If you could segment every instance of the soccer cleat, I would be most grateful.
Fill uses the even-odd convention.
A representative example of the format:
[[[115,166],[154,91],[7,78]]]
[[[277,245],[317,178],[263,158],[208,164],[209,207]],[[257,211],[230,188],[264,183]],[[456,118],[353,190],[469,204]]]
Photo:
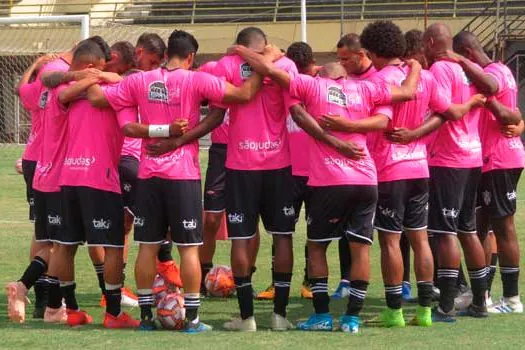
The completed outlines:
[[[25,307],[28,302],[27,295],[27,289],[23,283],[19,281],[15,282],[11,282],[6,285],[6,291],[8,303],[7,310],[8,308],[8,316],[10,320],[17,323],[21,323],[25,322]]]
[[[121,289],[122,297],[121,302],[121,306],[129,307],[134,308],[134,307],[138,307],[138,298],[132,291],[125,287]]]
[[[435,286],[433,286],[432,291],[432,301],[438,302],[440,299],[440,289]]]
[[[290,330],[295,328],[294,325],[285,318],[278,314],[274,313],[272,313],[271,322],[271,329],[274,331],[283,331]]]
[[[402,297],[403,301],[408,302],[414,301],[413,300],[411,293],[411,286],[410,282],[406,281],[403,281],[402,284]]]
[[[523,305],[520,300],[518,295],[517,296],[508,298],[502,297],[500,301],[494,304],[490,307],[488,307],[488,312],[495,314],[518,313],[523,313]]]
[[[322,314],[312,314],[306,321],[298,322],[296,328],[303,331],[333,331],[333,319],[330,313],[324,313]]]
[[[134,328],[138,328],[140,324],[140,321],[133,319],[131,316],[124,312],[121,312],[119,316],[116,317],[108,313],[105,313],[103,324],[104,327],[110,329],[117,329]]]
[[[416,314],[414,318],[410,321],[410,325],[417,326],[425,327],[429,327],[432,326],[432,311],[430,307],[424,307],[420,305],[418,305],[416,309]]]
[[[212,326],[206,324],[202,322],[198,321],[197,323],[189,322],[185,322],[185,326],[183,332],[192,334],[205,332],[213,330]]]
[[[252,316],[244,320],[240,318],[235,318],[230,321],[223,323],[223,327],[228,330],[233,331],[252,332],[257,330],[256,319]]]
[[[403,315],[403,309],[395,309],[387,308],[381,312],[377,318],[372,320],[366,323],[374,324],[380,327],[385,327],[390,328],[392,327],[401,328],[405,327],[405,321]]]
[[[434,322],[455,323],[456,322],[454,309],[449,312],[445,314],[444,310],[443,312],[439,306],[436,306],[436,307],[432,309],[432,322]]]
[[[37,307],[35,306],[33,313],[33,319],[43,319],[44,317],[45,311],[45,307]]]
[[[263,291],[258,294],[257,293],[256,299],[259,300],[273,300],[275,296],[275,289],[273,284],[271,285]]]
[[[72,327],[75,327],[87,324],[91,324],[93,320],[91,316],[86,312],[81,310],[74,310],[68,309],[66,310],[67,318],[67,324]]]
[[[335,292],[331,296],[332,299],[339,300],[346,299],[349,295],[350,287],[350,283],[347,281],[341,281],[338,286]]]
[[[313,297],[310,284],[306,281],[304,281],[301,287],[301,292],[300,290],[301,298],[308,299],[312,299]]]
[[[342,332],[346,333],[350,333],[354,334],[359,332],[360,320],[359,316],[354,316],[346,315],[339,318],[339,328]]]
[[[49,323],[67,323],[67,318],[68,320],[66,309],[63,305],[62,307],[56,309],[48,307],[46,309],[44,315],[44,322]]]
[[[472,302],[473,296],[472,292],[470,288],[469,288],[465,290],[462,293],[454,299],[454,308],[457,310],[463,310],[468,308],[468,307]]]
[[[172,260],[165,262],[157,262],[157,271],[168,283],[173,284],[182,289],[183,285],[180,275],[180,271],[178,265]]]
[[[485,305],[483,306],[479,306],[472,304],[470,304],[466,309],[459,311],[458,311],[457,315],[460,316],[468,316],[476,318],[484,318],[488,317],[487,307]]]
[[[156,326],[155,320],[151,319],[142,319],[141,321],[140,319],[139,330],[144,331],[153,331],[157,329],[157,324]]]

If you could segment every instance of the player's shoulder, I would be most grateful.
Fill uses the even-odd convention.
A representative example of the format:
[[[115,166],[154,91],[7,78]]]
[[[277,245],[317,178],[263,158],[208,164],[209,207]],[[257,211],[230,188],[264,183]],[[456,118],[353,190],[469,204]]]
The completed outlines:
[[[296,65],[295,64],[292,60],[285,56],[282,57],[273,63],[278,68],[288,71],[297,71]]]

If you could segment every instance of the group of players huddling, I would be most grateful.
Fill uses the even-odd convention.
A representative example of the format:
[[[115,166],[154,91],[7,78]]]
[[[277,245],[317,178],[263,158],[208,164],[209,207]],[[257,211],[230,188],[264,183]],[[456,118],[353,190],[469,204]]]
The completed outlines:
[[[453,37],[447,25],[436,23],[422,33],[414,30],[405,34],[391,21],[369,23],[360,36],[349,33],[337,42],[337,62],[317,66],[307,43],[293,43],[285,53],[269,43],[263,31],[252,26],[239,32],[235,43],[220,60],[196,67],[197,40],[187,32],[174,30],[166,46],[156,34],[143,34],[134,48],[129,42],[116,42],[110,49],[100,36],[86,39],[64,54],[40,57],[24,74],[17,89],[24,106],[32,113],[32,136],[22,159],[35,222],[35,237],[32,247],[33,259],[20,279],[7,285],[9,318],[24,323],[28,288],[36,288],[35,318],[76,326],[93,322],[90,316],[80,309],[75,297],[74,258],[78,245],[87,243],[106,306],[104,327],[154,329],[152,285],[157,271],[184,289],[185,332],[196,333],[211,330],[198,316],[205,274],[214,266],[215,238],[225,210],[231,244],[231,263],[241,316],[223,324],[226,330],[256,331],[252,282],[259,242],[259,219],[272,237],[272,286],[258,296],[273,300],[272,330],[328,331],[335,328],[329,307],[327,249],[330,242],[339,239],[342,279],[335,297],[348,297],[348,303],[337,329],[356,334],[369,283],[370,253],[374,229],[378,231],[387,308],[369,323],[390,327],[405,327],[402,308],[404,271],[408,269],[401,250],[407,243],[413,250],[419,304],[410,325],[431,326],[433,322],[455,322],[456,316],[487,317],[489,313],[523,312],[518,292],[519,252],[513,216],[516,210],[516,188],[525,160],[520,134],[525,130],[517,104],[517,85],[508,67],[489,58],[474,35],[463,31]],[[304,201],[306,212],[305,276],[300,295],[313,299],[314,314],[295,326],[286,318],[293,264],[293,233]],[[140,321],[121,311],[121,305],[138,303],[123,286],[127,236],[132,222],[139,247],[135,271]],[[457,311],[455,306],[461,255],[455,236],[462,245],[472,290],[472,300]],[[212,132],[205,186],[203,215],[198,139]],[[494,256],[498,256],[504,296],[494,304],[489,293],[496,263]],[[180,274],[170,255],[172,241],[180,253]],[[200,107],[208,102],[209,114],[200,121]],[[439,305],[431,308],[439,287]],[[476,228],[476,207],[481,218]]]

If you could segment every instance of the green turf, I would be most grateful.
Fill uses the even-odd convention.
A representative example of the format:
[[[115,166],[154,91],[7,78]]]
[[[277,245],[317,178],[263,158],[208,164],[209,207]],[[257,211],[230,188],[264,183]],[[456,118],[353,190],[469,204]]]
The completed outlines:
[[[133,349],[144,348],[159,348],[230,349],[234,347],[255,349],[320,348],[366,347],[370,349],[383,348],[401,348],[412,349],[432,347],[437,348],[523,348],[525,316],[517,315],[492,316],[486,320],[461,319],[454,325],[439,324],[429,329],[410,327],[403,329],[383,329],[363,327],[359,335],[350,335],[339,333],[310,333],[298,332],[276,333],[268,330],[272,306],[271,302],[255,302],[256,316],[260,331],[254,334],[238,334],[221,331],[221,324],[238,311],[235,299],[203,301],[201,318],[215,327],[216,331],[208,334],[188,335],[167,331],[144,333],[129,330],[107,331],[101,327],[102,310],[98,305],[100,295],[94,271],[84,247],[78,250],[76,263],[78,301],[95,319],[94,325],[78,329],[69,329],[65,326],[49,325],[29,319],[22,325],[7,323],[4,289],[0,296],[0,348],[36,348],[40,349],[113,348]],[[27,218],[27,207],[22,176],[16,174],[14,170],[15,159],[21,154],[21,148],[3,148],[0,153],[0,285],[19,277],[28,263],[28,251],[32,230]],[[305,223],[301,219],[295,238],[296,263],[288,316],[292,322],[307,317],[312,310],[310,301],[301,300],[298,296],[304,263],[303,248],[305,237]],[[383,293],[378,256],[379,247],[377,243],[373,246],[371,283],[363,314],[364,318],[369,318],[376,314],[384,305]],[[268,284],[270,276],[270,238],[264,234],[261,240],[261,247],[254,282],[256,289],[261,290]],[[328,250],[332,275],[330,286],[335,289],[339,272],[336,245]],[[219,242],[215,263],[229,264],[229,242]],[[127,284],[133,287],[132,270],[137,246],[133,246],[130,253]],[[521,204],[517,216],[518,232],[525,228],[525,209]],[[333,302],[330,307],[335,315],[339,317],[345,308],[345,302]],[[493,288],[496,298],[502,293],[498,274]],[[406,307],[405,318],[411,317],[414,312],[414,307]],[[132,315],[138,316],[138,310],[131,310]],[[521,235],[521,245],[525,244],[525,238]],[[522,280],[520,287],[523,291],[525,286]],[[202,157],[204,161],[207,155],[204,151]],[[27,313],[33,312],[30,305]]]

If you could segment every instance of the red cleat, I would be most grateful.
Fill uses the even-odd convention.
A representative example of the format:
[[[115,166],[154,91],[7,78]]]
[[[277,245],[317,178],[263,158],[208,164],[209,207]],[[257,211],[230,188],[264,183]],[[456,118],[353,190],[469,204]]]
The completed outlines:
[[[138,328],[140,324],[140,321],[134,319],[126,313],[122,312],[118,317],[116,317],[110,314],[106,313],[104,319],[103,324],[104,328],[113,329]]]
[[[86,312],[82,310],[74,310],[68,309],[66,310],[67,316],[67,324],[72,327],[75,327],[87,324],[91,324],[93,320],[91,316]]]
[[[168,283],[173,284],[182,289],[183,285],[180,275],[180,271],[175,261],[171,260],[166,262],[157,262],[157,271]]]

